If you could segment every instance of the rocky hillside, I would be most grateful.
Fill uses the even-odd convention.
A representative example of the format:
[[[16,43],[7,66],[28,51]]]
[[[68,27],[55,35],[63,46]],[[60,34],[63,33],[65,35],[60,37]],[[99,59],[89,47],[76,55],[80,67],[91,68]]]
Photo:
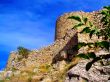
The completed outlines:
[[[101,41],[102,39],[103,38],[97,39],[99,38],[95,36],[91,39],[90,39],[88,34],[79,34],[83,27],[79,29],[75,30],[76,29],[72,29],[75,24],[77,24],[77,22],[71,19],[69,19],[67,18],[74,15],[77,16],[82,16],[86,17],[91,21],[97,26],[101,28],[103,26],[100,22],[101,17],[102,17],[99,13],[100,11],[95,12],[87,13],[80,11],[81,12],[76,12],[66,13],[60,17],[59,17],[57,21],[56,26],[55,42],[52,44],[48,46],[38,50],[34,50],[30,51],[28,57],[26,58],[24,58],[16,52],[12,52],[10,55],[7,65],[6,70],[5,68],[4,72],[0,73],[0,82],[106,82],[108,81],[109,82],[110,76],[110,63],[105,60],[103,60],[104,64],[103,66],[98,62],[95,63],[89,71],[86,71],[85,68],[87,62],[91,60],[86,60],[73,56],[76,54],[83,52],[91,51],[88,47],[82,48],[78,51],[73,51],[72,48],[74,46],[79,42],[92,42]],[[97,53],[97,55],[100,55],[102,53],[108,53],[104,51],[99,49],[93,49],[91,50]]]

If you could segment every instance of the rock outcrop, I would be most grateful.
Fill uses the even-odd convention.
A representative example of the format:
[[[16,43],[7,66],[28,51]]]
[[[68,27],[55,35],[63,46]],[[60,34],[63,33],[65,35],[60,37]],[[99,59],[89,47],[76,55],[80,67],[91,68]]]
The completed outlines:
[[[71,19],[68,19],[68,17],[75,15],[87,17],[90,20],[88,21],[92,21],[94,25],[100,27],[101,29],[103,25],[100,22],[101,17],[102,17],[99,13],[100,11],[88,13],[82,12],[75,12],[67,13],[58,18],[56,25],[56,31],[55,38],[55,42],[52,44],[39,50],[32,50],[28,56],[28,58],[22,58],[17,52],[11,53],[7,66],[5,70],[5,73],[2,73],[2,80],[5,82],[87,82],[107,82],[110,78],[110,64],[108,65],[102,66],[99,62],[95,63],[89,71],[86,71],[85,68],[86,63],[91,60],[83,60],[79,58],[76,58],[73,56],[81,52],[86,52],[90,50],[86,47],[87,48],[82,48],[78,51],[72,51],[72,49],[71,48],[77,44],[79,42],[92,42],[101,41],[102,39],[103,38],[97,39],[99,38],[95,36],[91,39],[90,39],[88,34],[81,34],[77,33],[80,32],[83,27],[76,30],[72,29],[72,28],[77,22]],[[8,75],[8,71],[12,71],[10,75],[9,77]],[[68,60],[71,60],[71,62],[66,61]],[[92,51],[96,51],[94,48]],[[104,59],[105,63],[107,62]],[[99,48],[98,52],[100,50]],[[103,52],[105,53],[104,50]]]

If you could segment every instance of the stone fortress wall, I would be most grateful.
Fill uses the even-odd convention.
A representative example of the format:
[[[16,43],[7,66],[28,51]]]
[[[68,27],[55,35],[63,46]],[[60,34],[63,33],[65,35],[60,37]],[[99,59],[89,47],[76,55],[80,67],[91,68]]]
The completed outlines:
[[[71,30],[69,29],[73,28],[74,25],[78,23],[74,20],[70,19],[68,19],[68,17],[75,16],[80,16],[87,17],[89,20],[90,21],[94,22],[92,23],[96,25],[95,26],[101,27],[103,25],[100,23],[101,15],[99,15],[99,12],[101,11],[97,11],[93,12],[95,11],[91,12],[85,12],[81,11],[79,12],[74,12],[66,13],[61,16],[57,19],[55,33],[55,40],[63,38],[66,34],[67,30]]]
[[[37,61],[32,63],[43,63],[45,62],[50,63],[53,61],[51,60],[55,60],[60,59],[59,53],[62,51],[66,51],[79,42],[77,41],[86,41],[88,42],[89,40],[92,41],[95,40],[93,41],[97,40],[96,37],[93,37],[92,40],[90,40],[88,36],[84,34],[85,35],[81,34],[82,35],[78,34],[77,36],[76,32],[77,34],[77,30],[71,30],[72,27],[76,24],[77,24],[77,21],[71,20],[73,19],[68,19],[68,17],[75,15],[75,16],[79,15],[77,16],[82,16],[87,17],[91,22],[92,20],[94,24],[98,26],[100,26],[100,23],[98,23],[99,19],[101,18],[98,16],[96,15],[98,15],[98,12],[95,12],[87,13],[80,11],[82,12],[76,12],[66,13],[58,18],[57,23],[56,21],[55,37],[55,42],[52,44],[46,47],[42,48],[41,49],[36,51],[35,49],[34,52],[31,54],[35,54],[33,55],[32,56],[30,54],[27,60],[30,61],[34,59],[32,58],[37,59]],[[11,68],[11,60],[15,59],[15,61],[17,57],[15,56],[19,56],[14,53],[11,53],[9,60],[7,64],[7,68]],[[24,66],[20,66],[22,65],[22,61],[21,61],[17,63],[21,63],[21,65],[17,67],[16,65],[15,67],[19,68]],[[44,58],[48,58],[50,60],[48,60]],[[34,56],[36,57],[31,57]],[[98,17],[100,18],[98,18],[96,18]],[[56,58],[54,59],[52,58]]]
[[[44,73],[39,73],[39,75],[36,76],[36,75],[32,77],[32,80],[37,78],[33,78],[35,77],[39,77],[40,74],[41,79],[42,78],[44,78],[42,82],[60,82],[57,78],[59,78],[59,72],[65,70],[65,65],[67,65],[63,59],[64,58],[65,58],[68,53],[73,55],[74,53],[73,51],[71,54],[71,48],[79,42],[94,42],[98,40],[96,36],[94,36],[91,40],[87,34],[80,34],[78,33],[83,27],[81,29],[77,29],[77,30],[72,29],[74,25],[76,25],[78,22],[74,20],[70,19],[67,18],[74,15],[76,16],[80,16],[87,17],[89,21],[93,22],[94,25],[100,28],[103,26],[100,21],[102,16],[98,14],[100,13],[100,11],[92,12],[88,13],[90,12],[85,13],[87,12],[79,11],[81,12],[74,12],[66,13],[61,16],[57,19],[55,33],[55,39],[54,43],[46,47],[42,48],[39,50],[33,50],[29,55],[27,59],[23,59],[20,61],[17,60],[17,59],[19,55],[16,55],[16,53],[11,53],[9,60],[7,64],[7,71],[12,69],[12,62],[13,58],[15,60],[15,64],[14,68],[21,73],[19,74],[21,75],[25,72],[30,71],[28,72],[32,72],[37,69],[36,66],[44,65],[48,65],[48,64],[52,66],[52,62],[56,66],[52,72],[52,74],[48,73],[50,74],[47,73],[47,75]],[[77,79],[77,78],[80,78],[90,80],[87,82],[107,82],[108,78],[109,78],[109,74],[106,75],[101,73],[99,75],[100,70],[101,70],[104,68],[104,72],[106,69],[108,69],[109,71],[110,67],[102,67],[98,66],[99,65],[93,66],[93,67],[89,72],[85,71],[85,65],[88,61],[87,60],[83,61],[75,60],[71,62],[77,63],[77,65],[72,68],[68,73],[70,72],[74,75],[75,75],[79,76],[74,78],[73,79],[72,81],[69,81],[72,79],[69,79],[66,81],[65,82],[84,82],[79,80],[81,79]],[[13,79],[8,82],[16,82],[16,79]],[[28,81],[23,81],[19,79],[17,79],[21,82],[26,82]],[[45,79],[48,79],[48,77],[50,81],[46,81]],[[84,51],[88,51],[85,49],[81,50]],[[104,73],[108,73],[108,71],[107,71]],[[36,81],[37,82],[41,82],[42,81]],[[64,62],[64,65],[61,63]],[[76,81],[74,80],[76,79],[78,80]],[[32,82],[36,82],[35,81],[32,81]],[[95,68],[98,67],[98,69]],[[17,71],[13,72],[16,73],[16,72]],[[103,39],[98,39],[101,40]],[[14,77],[16,77],[15,75]],[[94,77],[95,75],[95,79]],[[53,81],[54,80],[56,81]]]

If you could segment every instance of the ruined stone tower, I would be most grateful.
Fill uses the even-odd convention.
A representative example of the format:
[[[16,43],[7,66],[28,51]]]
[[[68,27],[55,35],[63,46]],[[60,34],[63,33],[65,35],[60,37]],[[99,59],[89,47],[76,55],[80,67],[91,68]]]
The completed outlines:
[[[71,19],[68,19],[68,17],[73,16],[81,16],[86,17],[91,21],[97,26],[101,26],[100,22],[100,18],[101,18],[99,14],[99,11],[95,12],[89,12],[91,13],[87,12],[79,11],[81,12],[76,12],[66,13],[58,18],[56,25],[55,36],[55,40],[63,38],[66,34],[67,30],[71,30],[69,29],[73,28],[73,26],[78,22]]]

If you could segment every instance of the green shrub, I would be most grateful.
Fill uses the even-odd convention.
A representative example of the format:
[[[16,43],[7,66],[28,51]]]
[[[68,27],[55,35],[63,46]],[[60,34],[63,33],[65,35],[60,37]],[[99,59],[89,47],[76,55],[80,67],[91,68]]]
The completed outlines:
[[[30,50],[27,49],[23,47],[20,46],[16,49],[18,50],[18,54],[23,56],[23,58],[27,58],[29,54]]]
[[[71,19],[78,21],[79,23],[74,26],[73,29],[76,29],[82,27],[80,26],[84,26],[84,29],[79,33],[83,34],[81,33],[85,33],[89,34],[90,40],[94,34],[95,35],[99,38],[102,37],[104,37],[104,40],[99,42],[98,41],[93,43],[88,43],[82,42],[81,44],[81,42],[77,44],[77,45],[72,48],[74,50],[78,50],[82,47],[88,46],[90,48],[95,48],[93,49],[99,48],[106,49],[109,53],[109,54],[101,54],[101,55],[97,57],[95,53],[96,52],[92,52],[84,53],[76,54],[76,57],[78,57],[86,59],[90,59],[92,58],[93,60],[87,63],[86,68],[87,71],[91,68],[92,64],[100,60],[104,59],[108,60],[110,57],[110,10],[110,6],[105,6],[104,8],[100,13],[102,16],[101,22],[103,25],[103,29],[101,28],[102,29],[98,29],[101,27],[97,27],[94,25],[93,24],[91,21],[88,21],[88,18],[81,16],[83,17],[77,16],[72,16],[68,18]]]

